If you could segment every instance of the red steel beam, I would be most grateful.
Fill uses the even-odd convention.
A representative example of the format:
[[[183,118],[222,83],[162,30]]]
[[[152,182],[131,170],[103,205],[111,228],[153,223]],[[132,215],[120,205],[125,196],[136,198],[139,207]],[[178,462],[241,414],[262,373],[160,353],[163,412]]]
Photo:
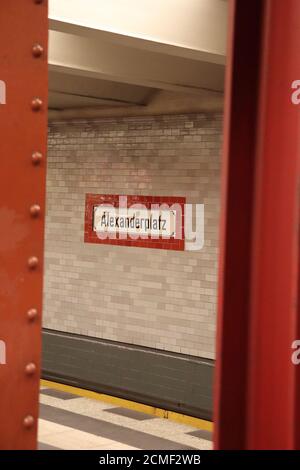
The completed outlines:
[[[300,77],[300,4],[299,0],[252,0],[248,2],[237,0],[231,2],[227,72],[223,161],[223,199],[219,287],[219,306],[217,344],[217,363],[215,381],[215,428],[214,443],[216,449],[299,449],[299,431],[296,426],[299,409],[297,402],[300,369],[291,362],[292,342],[299,338],[299,316],[298,281],[299,245],[300,119],[300,106],[292,103],[292,83]]]
[[[1,0],[0,11],[0,210],[0,385],[1,392],[0,409],[0,449],[35,449],[37,436],[38,402],[40,362],[43,262],[44,205],[45,199],[45,164],[47,133],[47,41],[48,35],[47,0]]]

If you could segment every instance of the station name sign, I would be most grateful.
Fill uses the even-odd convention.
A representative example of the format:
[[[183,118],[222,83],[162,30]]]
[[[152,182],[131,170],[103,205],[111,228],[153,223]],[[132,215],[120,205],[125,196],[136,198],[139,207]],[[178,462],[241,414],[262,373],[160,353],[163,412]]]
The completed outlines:
[[[125,234],[140,235],[175,237],[176,229],[176,210],[142,209],[134,208],[122,209],[106,206],[94,206],[93,226],[93,230],[99,233],[112,233],[116,232]]]
[[[184,212],[185,198],[149,196],[100,195],[89,194],[86,196],[85,219],[85,234],[84,239],[86,243],[100,243],[129,246],[134,246],[165,249],[184,250]]]

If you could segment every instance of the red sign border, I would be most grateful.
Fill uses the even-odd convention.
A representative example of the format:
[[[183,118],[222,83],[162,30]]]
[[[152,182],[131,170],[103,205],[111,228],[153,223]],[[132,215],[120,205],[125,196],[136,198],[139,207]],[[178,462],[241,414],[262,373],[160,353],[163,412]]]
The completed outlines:
[[[184,241],[184,210],[186,201],[185,197],[131,195],[118,195],[94,194],[86,193],[85,210],[84,242],[88,243],[105,244],[123,246],[129,246],[180,251],[184,251],[185,242]],[[124,239],[117,238],[113,239],[107,238],[101,240],[93,230],[93,209],[95,205],[106,204],[110,204],[115,207],[119,207],[119,198],[122,196],[127,196],[128,207],[134,204],[142,204],[150,209],[152,204],[167,204],[171,206],[176,203],[181,205],[182,213],[182,239],[173,239],[175,238],[165,239],[160,238],[158,239],[139,239],[135,240],[130,238]]]

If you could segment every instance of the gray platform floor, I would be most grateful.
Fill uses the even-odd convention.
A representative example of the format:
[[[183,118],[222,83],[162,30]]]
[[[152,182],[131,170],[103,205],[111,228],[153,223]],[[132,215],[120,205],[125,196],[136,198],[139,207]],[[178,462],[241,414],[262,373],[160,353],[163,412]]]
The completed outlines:
[[[96,400],[85,398],[48,388],[42,388],[40,396],[39,445],[40,450],[53,450],[57,449],[74,450],[130,450],[134,449],[151,450],[174,450],[195,449],[199,450],[212,448],[211,433],[189,426],[124,408],[118,407]]]

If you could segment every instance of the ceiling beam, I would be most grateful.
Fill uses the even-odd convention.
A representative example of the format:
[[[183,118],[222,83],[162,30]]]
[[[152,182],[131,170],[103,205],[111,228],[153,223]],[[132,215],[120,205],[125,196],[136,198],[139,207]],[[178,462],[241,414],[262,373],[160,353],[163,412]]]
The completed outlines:
[[[173,91],[185,92],[189,91],[196,93],[203,89],[222,92],[224,79],[224,65],[208,62],[166,55],[162,52],[145,51],[107,42],[98,41],[92,38],[72,35],[55,31],[50,31],[49,64],[49,70],[57,72],[120,82]]]
[[[95,119],[108,117],[147,116],[170,114],[201,113],[206,112],[223,113],[223,95],[219,93],[203,92],[196,97],[190,94],[186,94],[163,91],[156,91],[149,102],[146,106],[128,106],[122,107],[118,106],[106,108],[102,107],[83,107],[70,109],[56,110],[49,110],[48,116],[50,121],[66,120]]]

